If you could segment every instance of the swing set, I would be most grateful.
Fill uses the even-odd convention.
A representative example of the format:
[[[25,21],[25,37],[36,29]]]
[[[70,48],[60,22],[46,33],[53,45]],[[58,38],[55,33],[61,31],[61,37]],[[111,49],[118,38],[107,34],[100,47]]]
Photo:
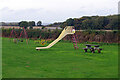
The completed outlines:
[[[23,26],[21,33],[20,31],[20,35],[19,37],[14,28],[12,30],[10,34],[9,39],[11,38],[15,38],[13,40],[16,44],[16,38],[19,43],[19,41],[23,42],[23,39],[22,40],[21,37],[23,38],[23,37],[23,35],[26,40],[27,45],[28,43],[28,36],[26,31],[24,27]],[[12,37],[13,35],[14,37]],[[14,35],[15,35],[16,36],[14,36]]]

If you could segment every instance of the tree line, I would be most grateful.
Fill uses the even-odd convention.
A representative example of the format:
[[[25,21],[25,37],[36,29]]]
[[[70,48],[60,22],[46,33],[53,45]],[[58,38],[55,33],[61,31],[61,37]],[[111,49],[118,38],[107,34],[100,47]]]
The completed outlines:
[[[101,30],[99,29],[108,30],[117,30],[118,29],[118,25],[119,21],[118,23],[119,19],[118,21],[119,18],[117,17],[120,17],[120,15],[110,15],[108,16],[84,16],[80,18],[70,18],[65,21],[61,23],[60,22],[49,25],[50,26],[58,25],[62,28],[66,27],[67,26],[75,26],[75,29],[80,30],[85,30],[89,29],[90,31],[90,29],[94,30],[92,29],[97,30]]]
[[[76,28],[74,29],[81,30],[91,30],[89,29],[94,30],[101,30],[99,29],[108,30],[117,30],[119,25],[117,24],[120,22],[118,22],[120,18],[117,17],[120,17],[120,14],[116,15],[102,16],[84,16],[80,18],[70,18],[63,22],[56,22],[52,24],[47,25],[47,26],[51,26],[58,27],[58,26],[62,28],[66,27],[67,26],[73,26]],[[37,22],[37,24],[35,24],[35,21],[28,21],[30,22],[26,21],[20,21],[22,22],[14,23],[16,22],[12,23],[9,23],[1,22],[2,26],[18,26],[27,28],[29,26],[31,30],[32,28],[32,27],[37,25],[38,26],[42,26],[42,22],[40,21]]]
[[[26,28],[29,26],[32,30],[33,26],[42,26],[42,22],[40,21],[37,22],[37,24],[35,24],[35,21],[22,21],[20,22],[12,22],[8,23],[4,22],[0,22],[0,26],[18,26]]]
[[[22,21],[17,24],[21,27],[24,27],[25,29],[29,26],[31,30],[33,27],[34,26],[36,26],[35,21],[28,21],[30,22],[24,21]],[[38,21],[37,24],[37,26],[42,26],[42,22],[40,21]]]

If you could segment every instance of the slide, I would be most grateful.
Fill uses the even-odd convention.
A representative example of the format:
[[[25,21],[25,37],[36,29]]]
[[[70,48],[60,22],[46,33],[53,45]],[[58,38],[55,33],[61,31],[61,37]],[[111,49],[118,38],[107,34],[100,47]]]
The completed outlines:
[[[46,47],[36,47],[36,50],[45,49],[49,48],[56,44],[56,43],[67,35],[70,34],[74,34],[75,33],[75,29],[74,28],[73,30],[74,26],[68,26],[64,28],[64,29],[57,39],[55,40]]]

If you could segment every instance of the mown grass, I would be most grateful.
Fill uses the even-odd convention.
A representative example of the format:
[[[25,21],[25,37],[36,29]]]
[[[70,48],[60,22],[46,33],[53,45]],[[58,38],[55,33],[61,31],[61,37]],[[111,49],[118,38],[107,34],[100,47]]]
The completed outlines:
[[[29,40],[29,44],[27,45],[28,44],[24,41],[23,43],[19,42],[18,44],[13,43],[12,41],[8,40],[8,38],[3,38],[2,49],[2,60],[3,74],[3,78],[117,78],[118,76],[118,46],[109,44],[110,45],[101,45],[101,48],[103,48],[102,53],[90,53],[92,52],[85,53],[83,49],[85,46],[84,44],[78,44],[79,48],[78,50],[75,50],[72,43],[68,42],[61,41],[55,45],[51,48],[38,51],[36,50],[35,49],[36,46],[40,46],[40,44],[35,44],[33,40]]]

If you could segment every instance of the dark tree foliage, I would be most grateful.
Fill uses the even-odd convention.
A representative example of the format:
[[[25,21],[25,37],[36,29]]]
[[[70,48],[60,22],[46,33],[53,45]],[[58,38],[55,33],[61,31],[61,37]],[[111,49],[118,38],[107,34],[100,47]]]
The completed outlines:
[[[74,19],[70,18],[66,20],[67,27],[68,26],[73,26],[74,24]]]
[[[30,29],[33,29],[33,26],[35,26],[35,21],[29,21],[29,25]]]
[[[61,23],[60,27],[63,28],[66,26],[75,26],[75,29],[79,29],[77,30],[82,29],[90,29],[94,30],[92,29],[97,30],[103,29],[106,30],[107,29],[114,30],[118,29],[118,23],[119,25],[118,20],[118,18],[120,15],[112,15],[108,16],[90,16],[92,17],[88,16],[84,16],[80,18],[73,18],[75,19],[70,18],[65,21],[66,22]]]
[[[55,22],[55,23],[47,25],[48,26],[57,27],[63,23],[61,22]]]
[[[39,20],[37,23],[37,26],[41,26],[42,24],[41,20],[40,22]]]
[[[30,24],[26,21],[22,21],[19,23],[20,27],[24,27],[26,29],[29,25]]]
[[[44,29],[46,27],[44,26],[43,25],[41,29]]]

